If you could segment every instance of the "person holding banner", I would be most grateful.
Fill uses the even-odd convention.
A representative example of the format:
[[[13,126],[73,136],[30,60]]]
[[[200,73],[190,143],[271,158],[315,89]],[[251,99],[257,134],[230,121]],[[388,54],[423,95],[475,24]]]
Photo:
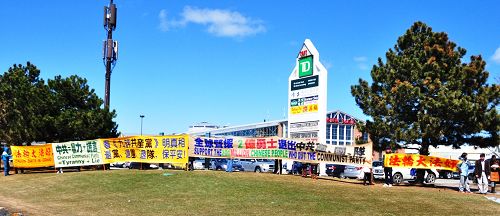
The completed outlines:
[[[282,173],[283,164],[282,159],[278,159],[278,167],[276,167],[274,168],[278,171],[275,173],[281,175]]]
[[[459,187],[459,191],[463,193],[467,192],[467,193],[471,193],[469,185],[468,177],[469,173],[469,167],[471,166],[470,162],[467,158],[467,153],[464,152],[459,158],[460,162],[458,165],[460,177]],[[465,192],[464,191],[465,188]]]
[[[384,187],[392,187],[393,182],[392,167],[384,167],[385,183],[383,186]],[[386,155],[389,154],[391,154],[391,150],[392,149],[388,148],[386,150]],[[383,161],[385,161],[385,154],[384,157]]]
[[[372,182],[372,176],[370,175],[372,175],[371,171],[373,169],[365,165],[362,169],[363,169],[364,174],[363,185],[370,185],[374,184]]]
[[[275,159],[274,162],[274,169],[273,173],[276,174],[282,174],[282,160],[280,159]]]
[[[310,164],[308,163],[304,163],[306,164],[302,164],[302,174],[301,176],[303,177],[307,177],[307,175],[309,168]]]
[[[485,154],[481,152],[480,156],[480,160],[476,161],[475,166],[475,175],[478,181],[478,186],[480,195],[481,194],[486,194],[488,191],[488,180],[490,176],[490,167],[489,161],[485,161]]]
[[[2,154],[2,159],[4,166],[4,175],[7,176],[9,175],[10,168],[9,161],[10,157],[11,157],[8,152],[9,150],[9,148],[8,147],[4,147],[4,150]]]

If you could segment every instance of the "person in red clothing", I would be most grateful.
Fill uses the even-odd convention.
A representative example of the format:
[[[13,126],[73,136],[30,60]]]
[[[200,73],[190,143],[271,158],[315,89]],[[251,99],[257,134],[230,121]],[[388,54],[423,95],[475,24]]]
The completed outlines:
[[[500,163],[498,159],[497,160],[496,155],[492,155],[491,159],[489,160],[491,171],[490,169],[491,175],[490,173],[491,189],[491,193],[496,193],[496,185],[499,181],[500,183],[499,175],[500,177]],[[494,177],[495,175],[495,179]]]

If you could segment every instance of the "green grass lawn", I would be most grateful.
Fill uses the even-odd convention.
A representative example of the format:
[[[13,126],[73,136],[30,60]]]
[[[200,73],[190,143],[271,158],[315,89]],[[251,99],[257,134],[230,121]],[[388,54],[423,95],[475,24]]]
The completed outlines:
[[[400,187],[384,188],[379,185],[367,187],[355,182],[345,182],[330,180],[314,180],[295,176],[249,173],[230,173],[210,171],[200,171],[190,172],[166,170],[161,171],[116,170],[106,171],[67,172],[63,174],[39,173],[16,175],[0,178],[0,205],[30,213],[30,215],[482,215],[494,215],[500,213],[500,205],[485,199],[482,195],[462,194],[452,190],[432,188],[413,187]],[[175,174],[171,176],[162,176],[166,172]]]

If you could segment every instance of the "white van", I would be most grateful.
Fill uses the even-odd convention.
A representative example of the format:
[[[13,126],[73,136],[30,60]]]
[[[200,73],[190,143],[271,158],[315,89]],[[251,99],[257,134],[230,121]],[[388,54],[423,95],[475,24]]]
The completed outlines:
[[[416,174],[415,169],[409,168],[394,168],[392,169],[393,179],[393,183],[396,185],[402,184],[406,181],[415,181],[416,179]],[[438,171],[435,169],[426,169],[425,179],[425,183],[431,184],[435,184],[436,179],[439,175]],[[385,176],[384,171],[382,166],[374,166],[373,168],[374,178],[377,179],[385,179]]]

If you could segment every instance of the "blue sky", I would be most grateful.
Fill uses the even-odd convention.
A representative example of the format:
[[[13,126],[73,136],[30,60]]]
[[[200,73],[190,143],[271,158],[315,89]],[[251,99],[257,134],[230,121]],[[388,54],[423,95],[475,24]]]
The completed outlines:
[[[398,37],[416,21],[424,21],[436,31],[445,31],[454,42],[467,49],[467,56],[481,54],[486,61],[491,83],[496,82],[493,77],[500,77],[500,2],[496,1],[263,1],[184,1],[162,0],[114,0],[118,8],[118,19],[114,39],[119,41],[119,59],[111,77],[111,108],[116,109],[119,131],[129,134],[140,132],[140,115],[144,113],[144,132],[149,134],[183,132],[193,123],[204,121],[222,125],[236,125],[284,118],[287,101],[288,77],[293,68],[297,54],[305,38],[311,39],[320,53],[321,61],[329,69],[328,110],[341,110],[363,119],[367,118],[356,105],[350,93],[350,86],[357,83],[358,78],[369,79],[369,70],[378,57],[384,57],[386,51],[394,45]],[[102,41],[106,36],[102,23],[103,6],[110,1],[46,1],[0,1],[0,71],[6,71],[12,64],[30,61],[39,67],[45,80],[59,74],[66,77],[75,74],[87,78],[91,87],[102,97],[104,96],[104,67],[102,61]]]

